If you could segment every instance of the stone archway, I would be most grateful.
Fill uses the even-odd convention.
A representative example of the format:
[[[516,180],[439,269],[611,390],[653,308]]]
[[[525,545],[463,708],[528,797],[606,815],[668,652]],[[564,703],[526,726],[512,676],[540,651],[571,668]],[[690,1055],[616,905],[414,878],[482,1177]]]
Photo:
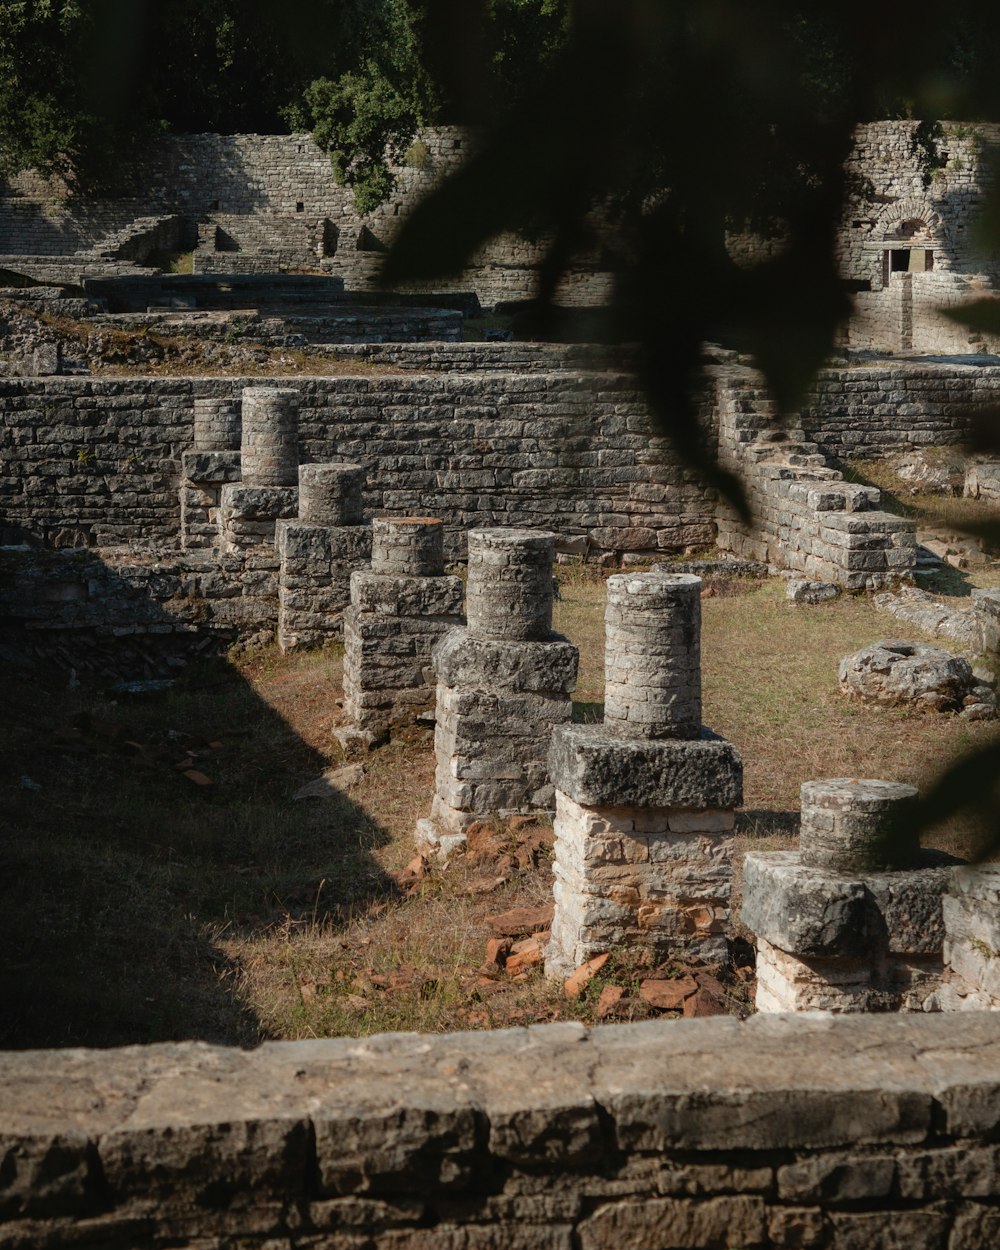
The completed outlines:
[[[939,251],[943,240],[943,224],[940,216],[923,200],[911,196],[887,206],[880,215],[875,224],[874,237],[882,243],[882,286],[887,286],[893,273],[923,273],[935,269],[935,253]]]

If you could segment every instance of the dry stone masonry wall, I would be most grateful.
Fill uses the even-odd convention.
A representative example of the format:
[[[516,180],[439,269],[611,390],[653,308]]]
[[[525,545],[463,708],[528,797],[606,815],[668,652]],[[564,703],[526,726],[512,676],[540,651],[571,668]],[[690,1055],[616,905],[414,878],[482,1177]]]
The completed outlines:
[[[963,1018],[961,1031],[943,1017],[723,1018],[594,1028],[568,1024],[444,1036],[405,1035],[268,1044],[252,1052],[190,1044],[107,1050],[25,1052],[6,1055],[0,1091],[0,1242],[18,1250],[101,1245],[108,1250],[293,1250],[335,1245],[350,1250],[601,1250],[616,1246],[711,1250],[860,1250],[883,1245],[915,1250],[994,1250],[1000,1236],[997,1135],[1000,1130],[1000,1016],[982,1013]]]
[[[733,746],[701,727],[700,579],[694,576],[653,573],[613,576],[607,582],[605,719],[603,725],[563,725],[553,733],[549,770],[556,790],[554,918],[545,964],[548,975],[564,976],[595,955],[618,945],[646,946],[659,956],[682,952],[707,961],[726,957],[732,870],[734,809],[742,800],[742,763]]]
[[[847,484],[839,471],[829,467],[817,444],[803,440],[802,432],[777,427],[773,405],[748,371],[734,371],[718,380],[719,460],[744,478],[755,520],[749,528],[728,505],[719,508],[718,546],[739,558],[761,560],[823,582],[838,584],[850,589],[878,589],[912,576],[916,558],[916,522],[879,510],[880,493],[876,488]]]

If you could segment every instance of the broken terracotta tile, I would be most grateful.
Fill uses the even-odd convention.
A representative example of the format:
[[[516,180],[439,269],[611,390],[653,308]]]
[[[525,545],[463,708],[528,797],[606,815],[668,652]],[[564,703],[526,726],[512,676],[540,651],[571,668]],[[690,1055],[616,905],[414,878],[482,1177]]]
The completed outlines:
[[[577,968],[564,983],[564,994],[571,999],[578,997],[589,982],[605,964],[609,958],[609,953],[603,953],[594,957]]]
[[[652,1006],[660,1010],[681,1010],[684,1006],[685,1000],[697,991],[698,985],[692,976],[684,976],[667,979],[648,978],[641,983],[639,991],[641,997]]]
[[[550,903],[539,907],[518,907],[487,917],[487,923],[494,934],[504,936],[518,937],[530,934],[550,927],[553,917],[554,905]]]

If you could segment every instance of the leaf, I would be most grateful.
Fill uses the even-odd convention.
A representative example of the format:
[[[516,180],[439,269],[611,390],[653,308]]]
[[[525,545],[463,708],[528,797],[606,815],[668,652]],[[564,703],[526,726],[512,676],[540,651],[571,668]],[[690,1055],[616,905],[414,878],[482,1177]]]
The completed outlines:
[[[955,307],[941,309],[945,316],[954,321],[981,333],[1000,337],[1000,298],[983,298]]]
[[[973,860],[980,861],[1000,852],[1000,736],[987,745],[968,754],[951,766],[938,780],[917,806],[917,836],[959,814],[965,814],[975,819],[981,831]]]

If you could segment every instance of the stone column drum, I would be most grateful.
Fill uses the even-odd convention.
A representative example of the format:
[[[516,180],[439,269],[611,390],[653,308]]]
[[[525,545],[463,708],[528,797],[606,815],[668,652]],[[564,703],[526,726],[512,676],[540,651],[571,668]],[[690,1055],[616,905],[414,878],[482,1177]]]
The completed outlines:
[[[437,679],[435,748],[437,763],[431,818],[417,822],[417,842],[443,854],[464,842],[467,825],[486,817],[551,811],[554,797],[546,760],[552,727],[570,722],[578,662],[578,648],[552,632],[554,534],[520,529],[482,529],[469,532],[469,568],[466,604],[468,627],[449,630],[434,650],[433,663]]]
[[[203,452],[239,452],[241,447],[241,402],[232,396],[195,397],[193,405],[194,414],[193,429],[193,450]]]
[[[742,762],[734,747],[701,726],[700,633],[700,578],[656,572],[613,576],[607,582],[605,719],[602,725],[562,725],[553,732],[549,768],[556,791],[554,919],[545,965],[548,975],[564,976],[593,956],[618,945],[649,946],[659,958],[678,951],[710,962],[725,957],[731,891],[734,809],[742,800]]]
[[[364,469],[358,464],[309,464],[299,468],[298,518],[277,522],[275,542],[280,562],[278,596],[279,600],[278,641],[283,653],[300,647],[317,646],[343,633],[343,614],[350,601],[350,581],[352,573],[368,564],[371,552],[371,528],[363,523]]]
[[[939,852],[919,849],[909,815],[918,795],[914,786],[875,779],[841,778],[803,783],[801,793],[802,819],[799,851],[749,853],[744,860],[742,919],[757,937],[757,1009],[762,1012],[816,1010],[841,1012],[938,1009],[943,968],[944,924],[942,902],[957,861]]]
[[[270,546],[274,543],[276,521],[297,516],[298,507],[298,420],[299,396],[296,390],[259,386],[243,389],[241,414],[241,482],[223,487],[221,498],[221,547],[225,554],[241,554],[249,548]]]
[[[437,682],[431,660],[432,649],[446,631],[462,623],[463,589],[461,578],[444,575],[443,522],[429,517],[395,518],[382,517],[373,519],[371,571],[354,571],[350,585],[351,603],[344,615],[344,726],[334,732],[344,747],[359,742],[368,747],[386,739],[394,727],[406,724],[434,707]]]
[[[240,404],[233,396],[196,397],[193,406],[193,449],[182,456],[182,482],[180,490],[181,545],[184,550],[213,548],[219,546],[221,490],[225,484],[239,482],[241,477],[240,432]]]

